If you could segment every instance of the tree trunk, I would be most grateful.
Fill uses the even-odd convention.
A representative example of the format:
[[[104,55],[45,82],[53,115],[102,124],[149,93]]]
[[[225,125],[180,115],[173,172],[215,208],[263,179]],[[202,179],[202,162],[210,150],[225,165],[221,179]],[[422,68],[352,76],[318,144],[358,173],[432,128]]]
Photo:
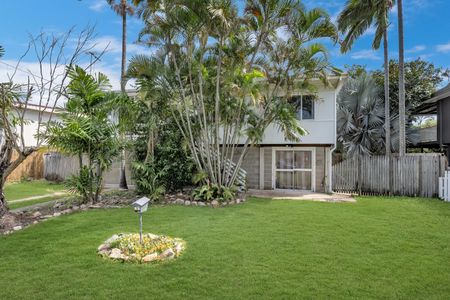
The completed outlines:
[[[127,6],[126,0],[122,0],[122,50],[121,73],[121,91],[124,95],[126,92],[126,88],[125,90],[126,84],[125,76],[126,62],[126,53],[127,31],[126,33],[127,27],[127,19],[126,4]],[[122,189],[128,189],[126,175],[126,167],[125,150],[123,150],[121,154],[121,161],[120,172],[119,187]]]
[[[389,77],[389,65],[388,42],[388,33],[386,28],[384,34],[384,66],[385,76],[384,80],[385,98],[385,142],[386,154],[388,157],[391,153],[391,140],[390,109],[390,100]]]
[[[399,45],[399,155],[404,156],[406,152],[406,120],[405,97],[405,89],[404,66],[404,37],[403,14],[403,0],[398,0],[398,23]]]
[[[4,215],[8,210],[7,202],[3,193],[3,188],[6,181],[7,175],[7,169],[11,166],[12,147],[12,143],[6,139],[6,137],[0,135],[0,217]]]
[[[0,217],[1,217],[9,211],[6,200],[3,192],[3,188],[4,184],[2,180],[0,180]]]

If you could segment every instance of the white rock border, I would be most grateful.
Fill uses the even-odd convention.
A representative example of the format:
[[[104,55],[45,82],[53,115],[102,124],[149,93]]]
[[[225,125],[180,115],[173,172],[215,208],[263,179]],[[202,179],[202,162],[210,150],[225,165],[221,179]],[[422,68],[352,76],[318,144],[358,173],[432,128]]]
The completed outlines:
[[[181,198],[177,198],[174,200],[164,200],[160,202],[156,202],[155,204],[162,204],[177,205],[192,206],[211,207],[215,208],[219,207],[235,205],[244,203],[247,200],[244,198],[238,198],[234,200],[228,201],[223,201],[219,202],[218,200],[213,200],[209,202],[199,201],[186,200]]]
[[[169,248],[160,253],[155,252],[147,255],[141,258],[137,258],[136,255],[132,254],[133,258],[122,253],[121,249],[112,247],[111,244],[115,241],[119,239],[128,235],[132,235],[134,233],[121,233],[119,234],[115,234],[108,239],[102,244],[97,248],[97,253],[104,258],[113,260],[117,261],[137,263],[142,263],[144,264],[159,261],[164,261],[173,259],[178,257],[185,249],[185,241],[179,238],[165,237],[174,240],[174,248]],[[162,237],[151,233],[146,233],[142,235],[145,237],[149,237],[152,239],[158,239]]]

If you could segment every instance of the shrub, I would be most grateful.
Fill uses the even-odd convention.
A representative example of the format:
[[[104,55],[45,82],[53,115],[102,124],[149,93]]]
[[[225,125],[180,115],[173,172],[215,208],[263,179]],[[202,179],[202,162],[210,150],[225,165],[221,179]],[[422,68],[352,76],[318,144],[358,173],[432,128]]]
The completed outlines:
[[[215,184],[205,184],[193,190],[192,195],[193,199],[197,201],[204,201],[208,202],[213,200],[224,201],[234,200],[236,193],[236,188],[220,187]]]

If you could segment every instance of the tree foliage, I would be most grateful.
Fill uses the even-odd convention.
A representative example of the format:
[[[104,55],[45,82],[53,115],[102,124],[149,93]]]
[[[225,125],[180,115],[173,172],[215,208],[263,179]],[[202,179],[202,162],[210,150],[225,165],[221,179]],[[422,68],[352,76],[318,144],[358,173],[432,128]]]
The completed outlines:
[[[450,74],[450,70],[441,67],[437,67],[432,63],[419,58],[418,59],[406,62],[405,65],[405,94],[407,113],[413,111],[422,104],[423,101],[429,99],[443,81],[449,78]],[[390,60],[389,65],[389,71],[390,83],[389,88],[391,100],[391,112],[397,112],[398,110],[399,99],[398,95],[399,91],[398,85],[399,67],[397,60]],[[383,79],[383,71],[379,70],[375,70],[373,75],[378,84],[382,85]]]
[[[152,57],[137,56],[133,59],[130,68],[140,87],[153,96],[166,101],[171,117],[178,127],[187,144],[198,171],[207,174],[207,181],[221,187],[231,187],[235,182],[242,161],[249,147],[262,140],[265,129],[271,124],[277,125],[289,140],[298,140],[305,132],[295,118],[294,110],[288,99],[292,93],[314,93],[314,88],[310,83],[310,78],[321,78],[326,85],[329,73],[338,71],[329,64],[326,48],[318,41],[327,38],[337,42],[337,30],[326,13],[319,9],[307,10],[297,1],[282,0],[246,1],[244,16],[239,16],[237,7],[229,0],[160,1],[164,3],[153,8],[144,18],[145,26],[140,35],[140,41],[158,49]],[[237,161],[237,167],[233,169],[227,161]],[[285,33],[286,39],[279,36],[281,30]],[[237,147],[242,147],[241,154],[237,154]]]
[[[49,145],[64,153],[78,156],[80,170],[78,175],[73,175],[67,182],[71,190],[83,196],[85,201],[97,202],[102,185],[102,173],[111,166],[114,159],[119,155],[120,145],[117,128],[109,119],[110,107],[117,95],[104,92],[109,86],[109,82],[106,76],[100,73],[95,76],[89,74],[80,67],[76,66],[69,70],[70,82],[67,87],[68,99],[61,117],[61,121],[49,123],[46,140]]]

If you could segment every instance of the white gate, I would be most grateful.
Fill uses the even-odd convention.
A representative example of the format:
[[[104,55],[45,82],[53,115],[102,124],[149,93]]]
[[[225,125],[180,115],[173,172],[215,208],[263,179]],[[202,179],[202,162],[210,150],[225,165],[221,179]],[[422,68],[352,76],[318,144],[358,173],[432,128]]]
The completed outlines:
[[[446,171],[444,177],[440,177],[439,180],[439,198],[443,199],[445,201],[450,202],[450,171]]]

